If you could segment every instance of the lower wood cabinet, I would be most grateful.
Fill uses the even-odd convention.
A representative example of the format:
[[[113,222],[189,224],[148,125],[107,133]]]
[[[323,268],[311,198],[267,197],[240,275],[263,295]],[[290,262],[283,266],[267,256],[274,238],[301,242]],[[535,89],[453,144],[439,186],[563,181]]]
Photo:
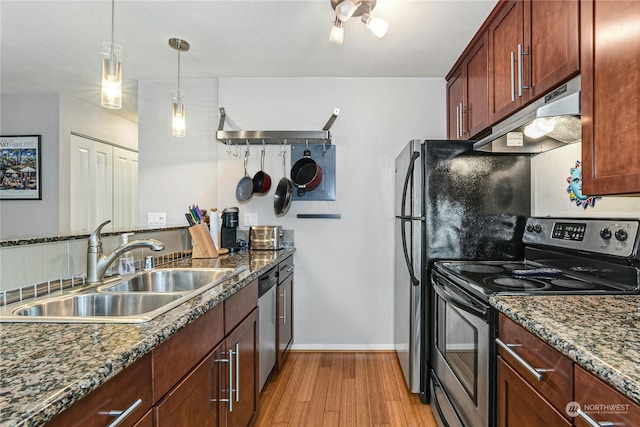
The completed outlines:
[[[615,426],[640,426],[640,405],[634,403],[617,391],[613,389],[605,383],[579,366],[575,366],[575,402],[580,405],[581,413],[573,419],[576,427],[589,427],[598,423],[604,426],[608,425]],[[590,419],[594,422],[590,424],[586,421]]]
[[[538,427],[542,426],[555,427],[569,427],[573,424],[564,417],[539,393],[502,358],[498,356],[498,388],[497,392],[498,400],[498,427]]]
[[[151,378],[151,354],[140,359],[105,383],[93,392],[77,402],[49,422],[47,426],[64,427],[76,426],[81,427],[103,427],[110,424],[120,417],[122,421],[117,426],[122,427],[132,426],[145,415],[152,405]]]
[[[293,283],[294,273],[293,256],[290,256],[279,264],[279,278],[277,288],[276,317],[277,317],[276,330],[277,343],[276,360],[277,370],[281,370],[288,353],[293,340]]]

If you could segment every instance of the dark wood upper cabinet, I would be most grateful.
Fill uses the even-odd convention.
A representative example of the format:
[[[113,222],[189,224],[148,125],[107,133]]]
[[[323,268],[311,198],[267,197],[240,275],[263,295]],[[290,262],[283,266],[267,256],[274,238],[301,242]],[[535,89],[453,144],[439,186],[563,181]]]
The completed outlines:
[[[570,78],[578,74],[580,65],[579,60],[579,1],[558,1],[507,0],[498,4],[496,13],[488,27],[489,59],[489,119],[491,123],[496,123]]]
[[[640,193],[640,90],[640,35],[637,28],[640,17],[640,1],[585,1],[581,2],[581,67],[582,89],[582,170],[583,193],[594,195]]]

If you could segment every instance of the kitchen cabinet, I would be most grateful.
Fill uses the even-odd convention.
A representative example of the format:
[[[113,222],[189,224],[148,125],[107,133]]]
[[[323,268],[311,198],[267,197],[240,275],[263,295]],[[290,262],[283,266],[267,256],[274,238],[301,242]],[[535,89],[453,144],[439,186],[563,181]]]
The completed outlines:
[[[448,134],[448,139],[470,139],[489,126],[488,107],[488,56],[487,33],[483,32],[465,53],[459,61],[459,65],[447,76]]]
[[[538,98],[578,73],[580,65],[579,58],[579,1],[570,1],[505,0],[499,3],[497,12],[488,26],[489,70],[489,122],[493,124],[513,113],[526,104]]]
[[[80,427],[105,426],[117,419],[118,415],[131,408],[129,415],[118,425],[122,427],[133,426],[151,408],[152,402],[151,369],[152,364],[151,356],[147,355],[140,359],[106,382],[97,389],[61,413],[46,425],[52,427],[67,427],[76,426]],[[142,421],[148,422],[147,416]]]
[[[154,407],[155,427],[174,426],[248,426],[257,416],[258,387],[257,382],[257,315],[258,281],[255,280],[206,314],[153,350],[154,370],[154,401],[160,400]]]
[[[276,317],[277,315],[276,334],[277,344],[276,363],[279,371],[281,370],[288,353],[293,340],[293,283],[294,271],[293,256],[290,256],[279,264],[279,276],[277,290]]]
[[[598,195],[640,193],[640,119],[640,45],[640,32],[637,27],[640,20],[640,1],[588,1],[581,2],[582,151],[582,176],[583,194]]]
[[[498,426],[505,427],[510,426],[531,427],[540,425],[557,426],[571,426],[570,419],[565,410],[567,403],[573,400],[573,364],[570,360],[511,320],[501,314],[499,318],[498,349],[497,397],[498,407]]]
[[[601,425],[630,426],[640,426],[640,405],[633,402],[579,366],[575,366],[575,400],[580,406],[582,413],[575,417],[574,422],[576,427],[588,427],[600,423]],[[588,418],[595,422],[590,424],[587,421]]]

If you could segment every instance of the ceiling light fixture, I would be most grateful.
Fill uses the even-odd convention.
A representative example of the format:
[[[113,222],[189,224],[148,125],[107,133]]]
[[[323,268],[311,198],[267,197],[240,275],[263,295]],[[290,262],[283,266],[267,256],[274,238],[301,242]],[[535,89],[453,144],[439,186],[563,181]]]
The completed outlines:
[[[112,0],[111,42],[104,42],[103,47],[108,51],[103,53],[109,57],[102,60],[101,106],[111,109],[120,109],[122,105],[121,103],[122,73],[122,47],[114,43],[114,18],[115,0]]]
[[[344,40],[344,23],[353,17],[361,17],[361,20],[372,33],[381,38],[386,34],[389,24],[384,20],[372,16],[371,11],[376,7],[377,0],[330,0],[331,5],[335,12],[335,19],[332,26],[329,39],[338,44],[342,44]]]
[[[179,137],[184,137],[186,134],[186,123],[185,100],[185,95],[184,91],[180,90],[180,57],[181,51],[188,51],[190,46],[187,41],[176,38],[171,38],[169,41],[169,45],[178,51],[178,90],[172,92],[172,136]]]

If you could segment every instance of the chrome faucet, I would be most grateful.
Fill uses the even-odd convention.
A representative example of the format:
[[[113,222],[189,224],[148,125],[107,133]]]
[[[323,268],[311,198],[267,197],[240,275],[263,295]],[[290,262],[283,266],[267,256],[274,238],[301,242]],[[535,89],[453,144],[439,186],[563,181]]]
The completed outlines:
[[[121,245],[117,248],[109,255],[103,256],[101,236],[101,229],[112,221],[108,220],[97,227],[97,228],[91,235],[88,242],[87,261],[87,284],[98,284],[102,282],[105,274],[110,265],[124,253],[137,248],[148,248],[154,251],[159,251],[164,249],[164,244],[156,239],[141,240],[137,240]]]

